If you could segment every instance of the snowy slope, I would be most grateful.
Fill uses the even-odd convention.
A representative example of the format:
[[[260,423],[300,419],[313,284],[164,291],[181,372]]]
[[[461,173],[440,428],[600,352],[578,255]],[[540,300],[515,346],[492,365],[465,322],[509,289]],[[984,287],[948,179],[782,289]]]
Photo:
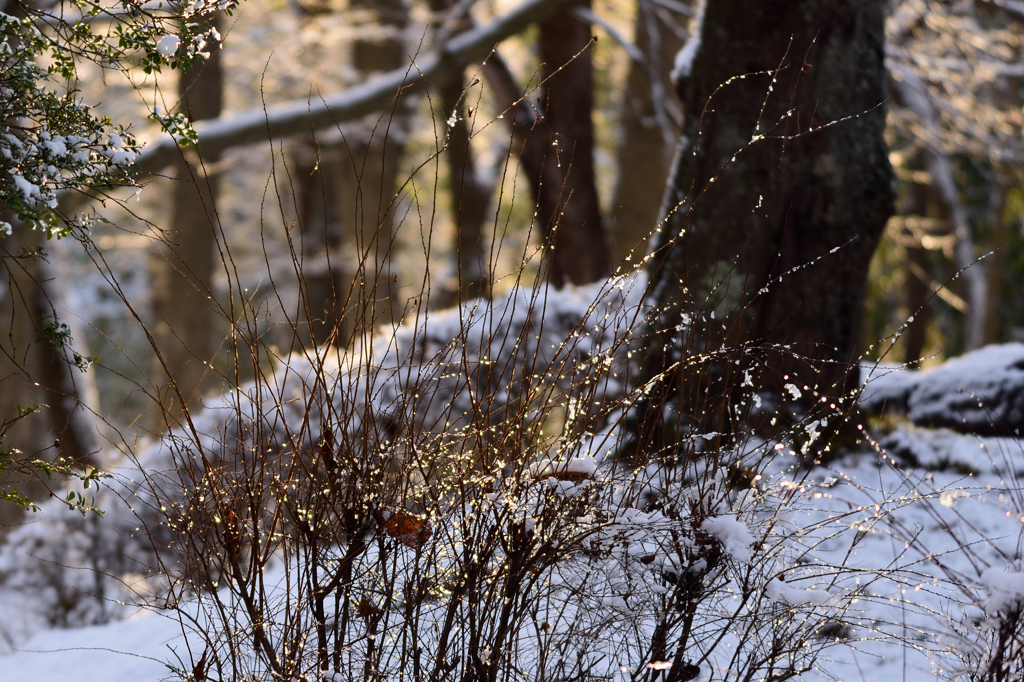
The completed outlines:
[[[143,682],[174,678],[163,661],[173,660],[172,649],[182,647],[183,639],[177,622],[161,614],[141,614],[136,617],[99,626],[63,630],[46,630],[38,633],[12,653],[0,658],[0,682],[46,682],[73,679],[83,682]]]

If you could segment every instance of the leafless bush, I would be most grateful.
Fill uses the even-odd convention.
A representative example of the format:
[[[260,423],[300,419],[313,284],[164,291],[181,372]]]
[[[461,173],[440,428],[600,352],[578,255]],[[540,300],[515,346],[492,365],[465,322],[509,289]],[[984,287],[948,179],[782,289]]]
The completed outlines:
[[[175,607],[189,635],[175,672],[184,679],[523,679],[556,680],[629,678],[643,680],[735,679],[791,679],[811,669],[823,648],[838,641],[854,591],[844,585],[842,566],[794,562],[795,541],[803,558],[817,543],[795,540],[804,531],[779,516],[808,472],[795,457],[779,465],[778,449],[808,442],[808,431],[796,415],[774,429],[734,437],[710,431],[714,410],[697,411],[672,421],[673,439],[637,439],[638,409],[650,414],[649,386],[632,387],[631,354],[643,344],[645,278],[637,272],[589,287],[556,290],[541,281],[518,282],[508,294],[437,312],[421,298],[403,325],[368,335],[350,349],[304,346],[288,357],[274,357],[257,312],[244,301],[233,323],[233,357],[249,359],[256,381],[237,386],[220,408],[210,407],[164,439],[144,463],[163,470],[134,488],[138,516],[156,551],[159,603]],[[756,352],[740,349],[695,355],[686,362],[757,365]],[[737,414],[766,409],[750,381],[727,394]],[[298,339],[310,306],[301,286],[285,330]],[[340,318],[365,315],[355,289],[335,294]],[[365,258],[360,277],[378,276]],[[787,470],[786,488],[768,479]]]

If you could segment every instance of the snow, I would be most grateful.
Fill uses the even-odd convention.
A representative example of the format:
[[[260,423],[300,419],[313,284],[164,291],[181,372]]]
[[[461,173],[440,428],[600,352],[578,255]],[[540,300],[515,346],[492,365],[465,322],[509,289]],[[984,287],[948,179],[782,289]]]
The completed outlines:
[[[861,366],[861,383],[863,387],[859,402],[862,408],[873,413],[881,413],[886,411],[905,412],[907,399],[919,372],[909,369],[905,366],[891,363],[867,363]]]
[[[125,150],[126,151],[117,151],[110,154],[110,160],[113,165],[130,165],[135,161],[138,156],[138,154],[134,152]]]
[[[672,586],[711,575],[717,589],[697,620],[709,629],[740,607],[742,617],[773,623],[827,623],[841,616],[850,632],[834,637],[806,681],[880,678],[930,682],[971,666],[986,655],[987,631],[1024,599],[1024,571],[1018,558],[1024,530],[1024,503],[1014,481],[1024,461],[1019,440],[1005,434],[975,435],[899,421],[890,433],[878,435],[882,446],[809,471],[800,469],[784,443],[751,443],[750,450],[774,454],[750,489],[730,491],[723,475],[695,467],[691,479],[675,481],[660,464],[626,472],[597,454],[617,437],[607,429],[574,445],[567,440],[517,471],[514,483],[492,487],[474,513],[521,524],[528,533],[548,533],[545,501],[571,495],[574,525],[592,551],[553,565],[545,580],[545,599],[561,615],[547,636],[589,632],[579,641],[628,651],[628,638],[651,633],[657,606]],[[238,411],[253,421],[279,416],[268,439],[311,447],[322,426],[318,407],[354,393],[364,401],[343,428],[357,430],[364,419],[386,414],[438,438],[454,438],[481,397],[457,364],[469,362],[482,384],[522,353],[583,372],[616,365],[601,324],[614,328],[641,308],[633,283],[618,281],[614,286],[518,291],[489,303],[477,301],[412,322],[356,351],[375,360],[370,369],[347,358],[288,357],[265,383],[245,386],[194,416],[201,446],[214,457],[227,457],[237,439]],[[59,629],[46,622],[39,605],[60,597],[39,581],[42,569],[66,564],[70,594],[92,590],[89,566],[89,547],[117,545],[130,561],[145,561],[145,544],[133,537],[151,494],[132,480],[138,472],[126,467],[105,489],[106,517],[97,522],[48,504],[44,513],[11,533],[0,552],[0,621],[9,654],[0,657],[0,681],[57,682],[73,671],[75,679],[156,681],[171,677],[176,655],[189,662],[205,647],[172,613],[112,605],[102,614],[87,604],[73,614],[78,624],[113,619],[105,624]],[[962,392],[1002,387],[999,400],[1010,400],[1014,366],[1024,360],[1024,345],[1012,344],[983,350],[928,372],[872,367],[862,403],[902,403],[913,421],[930,404],[963,415]],[[138,461],[150,470],[151,481],[171,475],[189,434],[180,432],[138,448]],[[459,547],[457,525],[432,517],[432,536],[416,534],[402,551]],[[721,648],[702,664],[702,680],[729,663],[731,652],[758,644],[737,631],[722,631]],[[444,404],[408,402],[426,380],[446,393]],[[609,656],[602,665],[635,670],[667,662]],[[272,599],[283,599],[291,588],[267,569]],[[422,615],[424,634],[443,612],[441,601]],[[334,382],[335,393],[312,388],[317,371]],[[520,638],[527,643],[541,632],[527,622]],[[750,585],[754,591],[741,608],[736,595]],[[710,547],[720,547],[728,562],[716,561]],[[101,569],[122,576],[124,568],[112,564]],[[125,593],[112,591],[108,599],[126,599]],[[700,512],[700,499],[716,502]]]
[[[693,63],[701,46],[702,24],[705,0],[700,0],[697,4],[697,13],[693,25],[693,31],[691,35],[675,57],[671,77],[674,81],[689,77],[692,73]]]
[[[795,587],[787,584],[778,579],[774,579],[766,586],[766,591],[773,600],[790,606],[817,605],[825,605],[832,599],[828,591]]]
[[[42,144],[53,156],[65,156],[67,153],[67,148],[63,138],[59,136],[56,136],[51,139],[44,141]]]
[[[985,604],[985,611],[992,614],[1015,608],[1024,602],[1024,573],[1013,571],[1007,571],[1002,568],[993,567],[984,571],[978,580],[990,597]]]
[[[753,557],[750,546],[756,541],[748,527],[733,515],[726,515],[705,519],[701,526],[704,531],[717,538],[722,544],[726,552],[734,561],[741,562],[749,561]]]
[[[27,180],[22,176],[18,174],[12,174],[12,178],[17,188],[27,203],[32,203],[38,200],[40,196],[40,187]]]
[[[783,579],[769,574],[764,587],[765,596],[783,607],[835,612],[843,590],[855,588],[863,595],[847,614],[864,625],[854,630],[849,644],[839,643],[829,649],[818,670],[804,676],[806,680],[862,679],[893,679],[921,682],[943,679],[938,671],[955,668],[953,647],[965,648],[962,640],[947,634],[945,652],[936,634],[948,632],[944,614],[970,613],[977,604],[990,614],[1024,595],[1024,574],[997,558],[1001,547],[984,543],[976,546],[976,555],[992,564],[975,578],[981,591],[975,604],[942,579],[944,572],[929,556],[940,558],[945,570],[970,574],[972,558],[959,551],[958,541],[976,542],[988,538],[1006,538],[1011,545],[1020,534],[1021,521],[992,511],[999,492],[987,490],[1001,478],[994,471],[995,458],[972,480],[953,472],[930,472],[933,482],[865,456],[844,461],[812,478],[824,481],[824,474],[842,473],[841,483],[825,488],[810,485],[788,503],[791,525],[802,532],[779,529],[768,536],[757,522],[742,522],[732,514],[710,517],[703,526],[731,550],[734,560],[742,560],[751,543],[766,536],[792,547]],[[167,668],[149,658],[173,661],[171,647],[181,655],[185,647],[177,620],[162,613],[141,613],[128,620],[95,627],[42,631],[18,645],[18,651],[0,659],[0,682],[28,679],[39,682],[63,680],[71,669],[82,682],[121,679],[156,682],[170,676]],[[629,616],[642,604],[594,572],[589,579],[602,609]],[[625,508],[616,520],[637,530],[670,522],[659,512]],[[831,562],[843,561],[858,574],[831,585],[828,570],[809,578],[803,571],[821,561],[824,569]],[[662,552],[660,543],[643,540],[630,543],[627,554],[639,560]],[[956,509],[937,504],[938,490],[956,489],[962,495]],[[896,638],[904,628],[921,633],[921,649],[904,647]],[[918,490],[922,497],[910,503],[912,490]],[[903,541],[919,537],[909,551]],[[633,669],[645,666],[646,661],[631,661]],[[912,568],[903,575],[896,570],[900,565]],[[778,472],[769,476],[776,482],[783,480]],[[969,440],[963,436],[958,447],[965,447]],[[571,572],[562,577],[572,584]]]
[[[172,57],[177,51],[180,45],[180,39],[177,35],[169,34],[164,36],[157,42],[156,49],[158,54],[166,58]]]
[[[74,679],[78,682],[138,681],[143,682],[162,680],[171,677],[165,661],[171,658],[173,649],[183,649],[184,643],[179,623],[163,614],[145,613],[133,618],[93,627],[43,631],[18,646],[18,650],[0,659],[0,682],[45,682]]]
[[[597,464],[592,456],[587,456],[570,459],[565,468],[567,472],[580,473],[586,475],[593,475],[597,470]]]
[[[783,386],[790,394],[794,400],[798,400],[801,398],[802,394],[801,390],[795,385],[791,383],[787,383]]]

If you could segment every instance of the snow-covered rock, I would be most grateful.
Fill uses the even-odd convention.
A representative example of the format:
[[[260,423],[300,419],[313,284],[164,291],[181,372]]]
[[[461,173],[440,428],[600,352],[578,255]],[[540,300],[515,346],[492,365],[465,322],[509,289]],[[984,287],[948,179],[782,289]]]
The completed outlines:
[[[863,387],[859,402],[862,409],[873,414],[880,414],[886,412],[906,414],[909,395],[920,373],[903,365],[888,363],[871,364],[866,362],[861,368],[861,383]]]
[[[877,413],[888,411],[907,415],[914,424],[933,427],[945,427],[959,431],[987,435],[1018,435],[1024,426],[1024,343],[1010,343],[999,345],[992,345],[950,360],[941,366],[927,371],[916,371],[885,366],[870,367],[860,405],[867,411]]]

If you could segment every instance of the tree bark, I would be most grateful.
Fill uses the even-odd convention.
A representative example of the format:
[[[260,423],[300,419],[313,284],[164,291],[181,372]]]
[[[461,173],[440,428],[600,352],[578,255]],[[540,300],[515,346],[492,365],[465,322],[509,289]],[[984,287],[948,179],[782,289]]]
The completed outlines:
[[[590,28],[567,8],[556,12],[540,22],[539,50],[542,63],[541,76],[544,82],[541,95],[545,125],[551,136],[551,144],[543,158],[540,185],[537,192],[537,220],[550,255],[547,266],[549,280],[559,287],[566,283],[581,284],[597,281],[610,272],[610,252],[598,201],[593,164],[594,132],[591,113],[593,108],[593,70],[591,52],[585,49],[593,38]],[[574,5],[590,7],[590,0],[581,0]]]
[[[1003,292],[1003,270],[1005,258],[1004,252],[1007,241],[1006,211],[1009,192],[1011,188],[1010,178],[1006,170],[997,165],[990,203],[989,229],[987,249],[992,251],[986,262],[987,294],[985,320],[986,324],[982,344],[998,343],[1002,337],[1002,318],[1000,314]]]
[[[910,366],[914,366],[921,361],[927,341],[927,332],[932,316],[930,300],[934,295],[929,282],[921,277],[919,273],[927,273],[929,268],[926,248],[922,246],[906,246],[907,270],[905,274],[906,287],[904,293],[904,302],[910,316],[914,317],[904,333],[905,352],[904,361]],[[928,217],[931,188],[912,179],[905,191],[901,192],[902,196],[898,210],[900,215]],[[923,170],[923,162],[919,154],[912,166],[913,171]]]
[[[968,307],[964,322],[964,350],[969,351],[983,346],[987,325],[986,316],[988,312],[988,289],[987,262],[979,261],[967,212],[960,199],[952,164],[948,156],[932,140],[923,139],[925,164],[956,238],[953,255],[953,266],[960,272],[965,284]],[[892,74],[896,92],[902,104],[919,117],[926,133],[938,126],[938,115],[928,95],[925,85],[916,74],[907,69],[895,68]]]
[[[164,376],[171,382],[160,389],[162,415],[158,418],[169,426],[181,415],[183,409],[195,404],[209,378],[216,347],[215,330],[218,320],[211,302],[213,295],[212,286],[216,267],[215,248],[218,223],[215,205],[219,180],[214,166],[220,158],[219,152],[203,150],[202,156],[190,152],[186,154],[187,164],[180,169],[173,188],[173,209],[170,232],[164,235],[152,268],[152,301],[156,324],[154,337],[160,354],[156,369],[156,376]],[[223,99],[223,76],[219,49],[214,49],[207,61],[181,77],[179,87],[182,111],[193,121],[213,119],[221,116]]]
[[[403,307],[398,299],[399,277],[392,257],[395,238],[394,218],[397,208],[397,186],[399,162],[404,149],[411,99],[404,94],[396,96],[388,107],[365,123],[365,128],[353,134],[347,134],[340,150],[339,183],[336,187],[337,199],[342,209],[342,232],[345,245],[344,281],[350,284],[348,324],[356,335],[370,333],[377,325],[399,321],[403,314]],[[368,76],[409,66],[404,43],[395,37],[381,41],[354,41],[354,61],[355,68]],[[353,4],[375,9],[380,23],[402,30],[408,22],[408,9],[401,0],[359,0]]]
[[[455,247],[458,288],[455,292],[442,293],[443,303],[453,303],[479,296],[489,296],[490,278],[483,242],[483,227],[486,220],[493,188],[479,178],[476,167],[476,160],[470,142],[470,126],[466,117],[467,109],[463,100],[466,89],[466,81],[461,70],[459,75],[441,83],[439,90],[445,134],[445,153],[449,175],[449,187],[452,203],[452,212],[456,223],[457,235]],[[459,6],[457,0],[431,0],[430,5],[434,13],[451,12]],[[467,17],[456,17],[455,31],[460,33],[472,28],[471,18]]]
[[[591,115],[593,104],[593,70],[589,50],[585,50],[592,37],[588,26],[573,11],[590,3],[574,0],[569,8],[552,13],[540,22],[541,94],[536,102],[530,102],[497,51],[492,52],[485,61],[483,71],[511,133],[512,149],[518,156],[536,206],[535,220],[545,241],[545,263],[550,281],[559,287],[566,283],[581,284],[596,281],[610,273],[611,259],[607,233],[603,226],[594,175],[593,158],[594,133]]]
[[[814,393],[840,398],[857,385],[856,357],[867,268],[893,206],[893,175],[884,138],[886,89],[882,0],[745,3],[734,0],[708,0],[700,23],[677,63],[677,88],[684,111],[683,130],[666,204],[667,219],[656,236],[651,266],[652,300],[659,312],[650,329],[655,338],[641,371],[641,381],[652,381],[664,400],[682,388],[723,393],[731,390],[733,360],[718,364],[718,373],[673,370],[673,362],[695,359],[693,354],[743,346],[761,348],[759,390],[780,393],[787,382],[799,386],[807,402],[819,400]],[[695,314],[700,323],[687,326],[683,314]]]
[[[95,415],[98,408],[92,370],[83,373],[72,365],[74,349],[84,356],[84,337],[73,320],[66,314],[66,298],[60,277],[60,269],[52,263],[60,256],[55,252],[45,255],[50,264],[41,256],[27,256],[43,246],[43,233],[21,227],[5,239],[0,250],[0,369],[0,422],[6,423],[0,436],[4,444],[15,448],[26,458],[54,459],[60,455],[81,468],[102,465]],[[49,321],[65,322],[71,329],[70,347],[56,348],[40,340],[42,327]],[[49,493],[44,483],[31,477],[20,479],[10,477],[5,483],[15,486],[35,502],[45,500]],[[23,519],[24,511],[12,503],[0,504],[0,536]],[[26,408],[35,404],[42,406],[39,412],[17,420],[16,407]],[[0,215],[10,223],[17,220],[0,208]]]
[[[21,229],[3,240],[0,267],[2,289],[0,297],[0,401],[0,419],[6,426],[0,436],[1,444],[19,449],[21,457],[31,458],[44,457],[52,453],[53,435],[38,422],[46,415],[34,414],[16,420],[18,409],[47,402],[32,370],[36,332],[33,310],[33,285],[35,265],[29,258],[17,260],[19,248],[29,250],[41,242],[41,233]],[[0,503],[0,538],[24,519],[24,510],[13,503]],[[18,478],[7,480],[7,484],[16,486],[33,500],[45,499],[46,491],[42,483],[31,478]],[[10,223],[16,219],[4,206],[0,213],[0,218]]]
[[[398,164],[404,144],[407,98],[393,94],[391,103],[371,119],[344,129],[309,129],[310,136],[298,144],[292,154],[291,186],[294,190],[301,240],[295,256],[300,259],[300,300],[296,318],[299,344],[347,346],[355,334],[401,317],[392,297],[398,289],[391,258]],[[400,37],[358,39],[353,43],[352,63],[363,77],[407,67],[406,49]],[[395,1],[373,3],[361,0],[352,4],[375,11],[377,23],[402,31],[409,14],[403,3]]]
[[[35,356],[31,376],[38,379],[44,394],[50,427],[59,446],[57,452],[80,468],[99,467],[102,463],[96,416],[98,404],[93,372],[89,368],[84,336],[77,321],[66,312],[67,298],[62,274],[56,264],[60,255],[54,252],[45,260],[38,261],[32,299],[33,316],[37,333],[49,320],[67,324],[71,332],[68,346],[61,349],[54,348],[37,339],[33,347]],[[76,353],[82,360],[80,365],[74,361]]]
[[[339,143],[310,139],[299,142],[292,154],[291,177],[295,195],[300,241],[295,254],[301,264],[299,281],[300,303],[296,323],[300,344],[318,346],[330,343],[343,347],[351,335],[351,330],[345,327],[344,312],[346,295],[350,284],[343,276],[341,249],[343,238],[342,206],[335,191],[341,182],[341,149]]]

